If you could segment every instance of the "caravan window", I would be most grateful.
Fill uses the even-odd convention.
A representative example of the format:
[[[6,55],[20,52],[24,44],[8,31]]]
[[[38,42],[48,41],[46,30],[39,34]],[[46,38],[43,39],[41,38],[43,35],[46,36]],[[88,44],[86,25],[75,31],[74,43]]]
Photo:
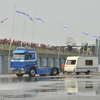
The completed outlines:
[[[91,65],[92,67],[93,63],[93,60],[85,60],[85,65]]]
[[[76,60],[68,60],[67,63],[67,65],[74,65],[76,62]]]

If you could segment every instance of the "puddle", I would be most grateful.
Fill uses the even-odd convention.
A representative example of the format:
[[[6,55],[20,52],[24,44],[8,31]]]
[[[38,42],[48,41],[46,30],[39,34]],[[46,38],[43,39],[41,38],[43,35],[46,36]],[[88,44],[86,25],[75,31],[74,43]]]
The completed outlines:
[[[96,99],[99,100],[100,96],[100,77],[86,77],[82,78],[76,77],[72,78],[68,77],[59,78],[43,77],[24,77],[22,78],[10,78],[0,79],[0,86],[4,85],[5,90],[0,90],[0,98],[5,98],[4,99],[5,100],[9,99],[16,100],[20,100],[18,99],[24,98],[24,100],[27,100],[28,98],[32,99],[37,100],[42,98],[44,100],[85,100],[83,99],[88,100],[89,97],[92,100]],[[8,90],[6,89],[9,88]],[[13,88],[15,89],[10,89]],[[4,83],[6,84],[3,84]],[[81,99],[80,98],[81,96]]]

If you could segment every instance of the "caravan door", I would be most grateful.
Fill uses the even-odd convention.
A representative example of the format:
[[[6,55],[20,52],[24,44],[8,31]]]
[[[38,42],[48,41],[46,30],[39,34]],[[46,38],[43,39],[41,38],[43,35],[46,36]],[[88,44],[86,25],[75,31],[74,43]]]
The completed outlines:
[[[65,66],[64,71],[69,72],[75,72],[76,64],[76,60],[67,60],[65,64]]]

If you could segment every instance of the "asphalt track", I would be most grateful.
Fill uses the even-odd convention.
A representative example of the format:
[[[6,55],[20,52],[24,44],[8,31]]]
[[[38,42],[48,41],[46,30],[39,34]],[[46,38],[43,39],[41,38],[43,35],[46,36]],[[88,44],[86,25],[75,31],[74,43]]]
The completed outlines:
[[[64,73],[66,74],[61,73],[58,75],[52,76],[48,75],[44,76],[41,76],[37,74],[33,77],[67,77],[65,76],[72,77],[87,77],[100,76],[100,72],[95,72],[97,73],[91,73],[88,75],[84,74],[86,73],[81,73],[78,75],[74,73],[68,74]],[[0,74],[0,77],[17,77],[16,74]],[[26,74],[24,74],[23,77],[30,77]]]
[[[1,74],[0,77],[0,100],[100,100],[100,73],[91,73],[88,75],[84,74],[84,73],[77,75],[75,73],[69,74],[64,74],[64,76],[61,72],[59,75],[53,76],[48,75],[44,76],[41,76],[37,75],[34,77],[29,77],[27,74],[22,77],[18,77],[14,74]]]

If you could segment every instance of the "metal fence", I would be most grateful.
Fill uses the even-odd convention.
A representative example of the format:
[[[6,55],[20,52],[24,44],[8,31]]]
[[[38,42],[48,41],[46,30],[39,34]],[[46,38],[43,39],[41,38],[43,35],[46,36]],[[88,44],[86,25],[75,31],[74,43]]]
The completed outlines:
[[[58,55],[59,50],[50,49],[46,49],[38,47],[39,48],[33,47],[32,48],[28,46],[27,49],[36,49],[38,52],[39,53],[51,54],[55,54]],[[86,54],[74,52],[70,52],[66,50],[60,50],[60,55],[64,55],[73,56],[96,56],[94,55]],[[14,51],[17,47],[20,47],[20,45],[11,45],[10,47],[10,44],[6,44],[0,43],[0,50],[10,50]]]

